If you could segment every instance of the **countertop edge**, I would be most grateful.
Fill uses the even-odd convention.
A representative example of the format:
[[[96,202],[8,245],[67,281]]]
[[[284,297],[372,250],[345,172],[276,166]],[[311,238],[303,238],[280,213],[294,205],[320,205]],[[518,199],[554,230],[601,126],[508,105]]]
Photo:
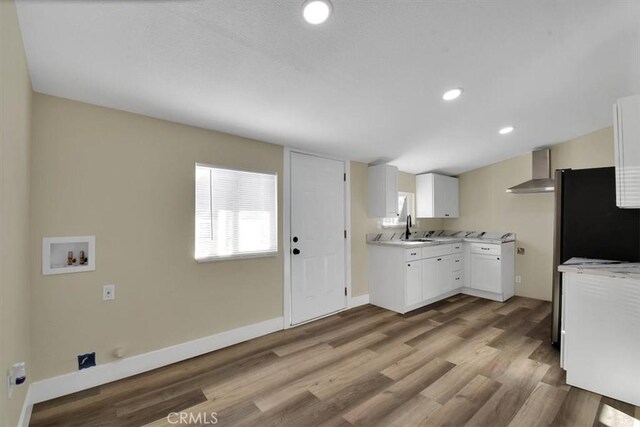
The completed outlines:
[[[470,243],[503,244],[515,242],[515,239],[503,240],[472,238],[452,238],[454,239],[439,241],[429,242],[409,243],[402,241],[399,243],[392,243],[395,241],[367,241],[368,246],[369,245],[392,247],[400,248],[404,249],[436,246],[450,244],[461,243],[465,242]]]
[[[557,270],[562,273],[570,273],[584,275],[604,277],[626,279],[640,280],[640,274],[636,273],[628,272],[617,272],[611,271],[606,268],[589,268],[588,266],[572,265],[560,265]]]

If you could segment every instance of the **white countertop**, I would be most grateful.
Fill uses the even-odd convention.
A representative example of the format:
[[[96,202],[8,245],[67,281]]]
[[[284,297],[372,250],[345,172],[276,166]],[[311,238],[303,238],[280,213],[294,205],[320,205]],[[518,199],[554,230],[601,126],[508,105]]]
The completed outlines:
[[[480,238],[475,237],[469,238],[443,237],[435,237],[425,242],[421,241],[401,240],[377,241],[367,241],[367,244],[380,246],[403,247],[407,248],[424,247],[464,242],[494,244],[500,244],[514,241],[513,239],[509,239],[501,240],[503,239]]]
[[[573,273],[620,278],[640,280],[640,263],[631,263],[616,261],[602,260],[582,258],[572,258],[557,268],[561,273]]]

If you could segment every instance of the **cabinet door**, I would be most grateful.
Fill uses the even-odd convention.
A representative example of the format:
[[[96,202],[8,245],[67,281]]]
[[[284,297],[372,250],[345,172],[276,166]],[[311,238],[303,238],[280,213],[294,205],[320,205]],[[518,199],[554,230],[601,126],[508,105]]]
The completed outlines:
[[[459,217],[459,182],[457,178],[447,177],[446,182],[446,204],[444,216],[447,218],[455,218]]]
[[[438,280],[438,258],[429,258],[421,260],[421,265],[422,299],[425,300],[436,297],[440,294],[440,286]]]
[[[368,216],[371,218],[385,218],[396,217],[398,214],[397,209],[398,201],[397,178],[398,171],[396,167],[388,165],[376,165],[368,168]]]
[[[564,367],[567,372],[566,383],[572,385],[636,405],[640,405],[640,365],[637,360],[640,349],[640,295],[637,281],[619,278],[563,273],[563,329],[565,333],[561,343],[564,349]]]
[[[419,218],[433,218],[435,214],[433,210],[433,184],[434,174],[427,173],[429,174],[422,174],[416,175],[416,216]]]
[[[448,208],[447,206],[448,200],[447,187],[448,177],[442,175],[434,174],[433,177],[433,197],[434,213],[434,217],[438,218],[442,218],[446,217]]]
[[[421,277],[421,264],[419,260],[407,263],[405,267],[405,285],[406,283],[405,301],[406,305],[411,305],[419,303],[423,300]]]
[[[398,189],[397,185],[398,171],[396,167],[387,166],[385,169],[385,195],[386,217],[388,218],[395,217],[399,214],[398,209]]]
[[[471,276],[470,287],[476,289],[496,293],[502,293],[501,274],[501,267],[500,256],[476,254],[471,254]]]
[[[449,291],[453,289],[452,276],[452,263],[453,257],[450,255],[436,258],[437,264],[437,278],[439,291],[439,295]]]
[[[614,123],[616,182],[616,202],[618,207],[625,208],[640,208],[640,162],[640,95],[620,99],[614,107]]]

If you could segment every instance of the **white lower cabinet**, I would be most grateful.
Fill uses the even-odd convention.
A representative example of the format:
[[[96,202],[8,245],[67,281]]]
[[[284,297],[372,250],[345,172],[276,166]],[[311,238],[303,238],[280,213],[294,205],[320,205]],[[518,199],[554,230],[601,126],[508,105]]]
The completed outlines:
[[[640,364],[637,359],[640,352],[640,282],[637,280],[577,273],[563,273],[562,288],[562,314],[561,365],[566,371],[566,383],[571,385],[629,403],[640,407]]]
[[[369,297],[372,304],[398,312],[404,313],[459,293],[463,293],[500,301],[504,301],[514,295],[514,254],[515,244],[511,243],[490,245],[473,243],[457,243],[420,247],[414,247],[368,244],[369,258]]]
[[[428,247],[411,249],[389,246],[368,245],[369,251],[369,294],[371,303],[397,312],[404,313],[458,293],[459,289],[453,275],[454,258],[461,256],[457,252],[460,248],[460,244],[444,244]]]
[[[473,295],[502,302],[512,297],[515,293],[515,242],[499,244],[470,243],[468,247],[468,256],[470,260],[468,268],[468,272],[469,278],[466,283],[463,292]]]

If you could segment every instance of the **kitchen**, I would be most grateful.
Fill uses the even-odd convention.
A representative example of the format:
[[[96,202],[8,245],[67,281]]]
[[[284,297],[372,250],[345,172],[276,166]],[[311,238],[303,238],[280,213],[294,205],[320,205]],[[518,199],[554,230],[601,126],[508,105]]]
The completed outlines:
[[[640,95],[619,99],[614,106],[614,136],[615,166],[590,169],[558,169],[552,175],[550,149],[541,149],[531,153],[533,179],[504,190],[510,194],[554,193],[555,227],[553,306],[548,345],[560,349],[560,365],[567,373],[567,383],[636,405],[640,405],[640,367],[634,356],[640,349],[635,347],[640,341],[638,318],[640,311],[640,210],[638,180],[640,128],[636,119],[640,116]],[[403,314],[459,294],[464,294],[502,302],[514,296],[515,284],[522,280],[515,273],[516,252],[524,256],[525,248],[516,248],[518,236],[510,232],[432,230],[419,232],[411,228],[413,218],[457,218],[460,213],[458,179],[433,173],[416,175],[415,211],[412,194],[397,192],[398,169],[389,165],[369,166],[369,215],[380,218],[398,217],[397,224],[405,227],[404,231],[394,228],[367,235],[371,304]]]

